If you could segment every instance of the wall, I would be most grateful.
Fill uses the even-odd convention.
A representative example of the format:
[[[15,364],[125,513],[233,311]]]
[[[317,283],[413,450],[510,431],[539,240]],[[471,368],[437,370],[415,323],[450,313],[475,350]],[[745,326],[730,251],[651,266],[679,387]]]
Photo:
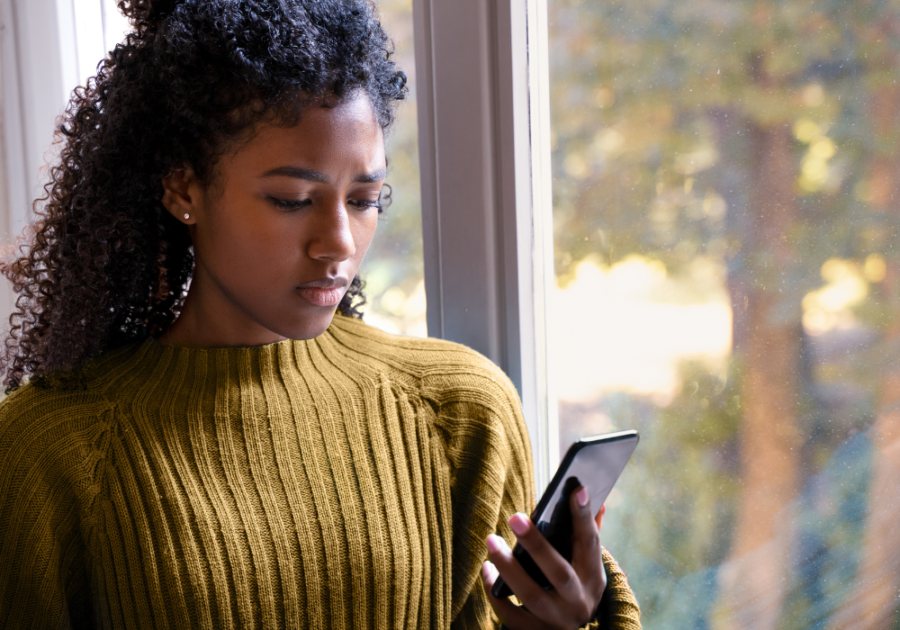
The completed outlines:
[[[102,7],[100,0],[0,0],[0,146],[0,244],[6,254],[28,224],[33,201],[41,196],[48,162],[52,162],[54,129],[73,89],[92,73],[104,50]],[[0,321],[6,322],[12,307],[12,292],[7,282],[0,282]]]

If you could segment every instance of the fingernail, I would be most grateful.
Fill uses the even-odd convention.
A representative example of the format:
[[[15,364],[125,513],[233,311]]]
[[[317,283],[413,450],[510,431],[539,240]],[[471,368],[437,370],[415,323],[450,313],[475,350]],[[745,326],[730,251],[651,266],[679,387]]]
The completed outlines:
[[[504,539],[496,535],[492,534],[487,537],[486,543],[490,554],[496,554],[501,552],[507,546]]]
[[[580,507],[585,507],[588,503],[589,499],[589,495],[587,489],[583,486],[576,491],[576,501]]]
[[[528,533],[529,528],[529,520],[523,513],[518,513],[511,517],[508,522],[511,528],[518,538]]]

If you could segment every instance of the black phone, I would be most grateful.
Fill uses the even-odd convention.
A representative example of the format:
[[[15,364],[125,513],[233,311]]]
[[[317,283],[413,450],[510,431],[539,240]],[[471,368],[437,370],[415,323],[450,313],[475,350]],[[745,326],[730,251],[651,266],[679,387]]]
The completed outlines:
[[[635,429],[579,439],[570,446],[558,469],[531,516],[531,521],[565,559],[570,562],[572,558],[572,518],[569,499],[572,492],[583,484],[588,490],[592,505],[598,509],[607,498],[618,478],[624,469],[639,440],[639,434]],[[529,554],[520,544],[516,544],[512,554],[532,578],[544,589],[551,589],[551,584]],[[492,588],[492,594],[498,598],[505,598],[514,594],[502,577],[498,577]]]

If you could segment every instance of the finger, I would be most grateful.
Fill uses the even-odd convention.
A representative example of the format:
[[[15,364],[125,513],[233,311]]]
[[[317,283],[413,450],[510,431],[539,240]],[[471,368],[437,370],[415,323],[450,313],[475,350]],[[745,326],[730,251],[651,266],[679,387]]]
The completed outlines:
[[[517,537],[518,543],[528,551],[532,558],[562,598],[567,601],[572,601],[580,597],[582,590],[578,577],[569,562],[565,560],[543,535],[524,514],[517,513],[508,521],[511,528]]]
[[[590,499],[587,489],[582,486],[572,493],[570,505],[573,517],[573,569],[585,586],[593,585],[595,591],[600,585],[603,569],[599,530],[590,505]],[[600,513],[604,512],[601,507]]]
[[[491,590],[499,575],[495,566],[489,561],[484,561],[483,566],[482,577],[483,585],[492,608],[499,618],[502,623],[505,623],[508,613],[508,606],[515,606],[506,598],[500,600],[493,596]]]
[[[491,534],[487,539],[489,557],[504,580],[529,610],[555,611],[558,607],[549,592],[541,588],[527,573],[518,561],[513,557],[512,552],[503,538]]]
[[[524,625],[528,618],[529,614],[507,598],[501,599],[494,597],[491,590],[499,575],[496,567],[492,562],[486,561],[483,565],[483,585],[487,594],[490,603],[501,622],[505,624],[509,627],[511,622],[515,626]]]

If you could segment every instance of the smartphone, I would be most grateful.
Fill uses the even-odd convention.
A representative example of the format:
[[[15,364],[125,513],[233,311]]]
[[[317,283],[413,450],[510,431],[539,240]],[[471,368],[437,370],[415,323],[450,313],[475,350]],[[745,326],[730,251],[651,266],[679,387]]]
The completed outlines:
[[[558,469],[531,516],[531,521],[565,559],[571,563],[573,526],[570,504],[571,493],[583,484],[587,489],[593,506],[598,510],[608,496],[631,456],[639,440],[639,433],[633,429],[619,432],[589,437],[578,440],[570,446]],[[551,589],[551,584],[529,554],[520,544],[516,544],[512,554],[532,578],[544,589]],[[502,577],[498,577],[492,588],[492,594],[498,598],[505,598],[514,594]]]

